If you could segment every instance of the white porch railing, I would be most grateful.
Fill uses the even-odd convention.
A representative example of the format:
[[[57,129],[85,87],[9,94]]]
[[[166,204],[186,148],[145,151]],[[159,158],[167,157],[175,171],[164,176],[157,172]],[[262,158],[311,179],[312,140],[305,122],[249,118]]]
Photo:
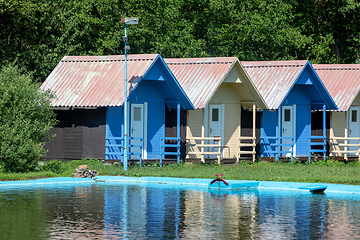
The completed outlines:
[[[201,155],[201,161],[205,163],[205,155],[215,155],[217,159],[219,164],[220,164],[221,158],[221,137],[188,137],[186,140],[186,154],[187,156],[192,155]]]
[[[239,137],[239,142],[237,156],[237,160],[238,162],[241,157],[241,155],[252,155],[252,159],[254,163],[255,162],[256,148],[255,150],[256,144],[256,137],[249,137],[241,136],[243,137]],[[241,150],[242,147],[248,147],[252,149],[250,150]]]
[[[330,156],[335,156],[333,155],[342,156],[347,160],[349,154],[353,154],[359,156],[360,156],[360,137],[330,137],[330,144],[329,142],[330,148]],[[350,150],[350,147],[354,147],[358,150]],[[352,142],[357,141],[357,144]]]

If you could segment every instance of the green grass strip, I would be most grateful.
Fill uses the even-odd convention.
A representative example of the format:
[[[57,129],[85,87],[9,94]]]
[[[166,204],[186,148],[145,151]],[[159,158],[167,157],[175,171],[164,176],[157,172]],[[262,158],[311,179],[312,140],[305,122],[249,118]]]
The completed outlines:
[[[161,169],[158,163],[142,166],[137,165],[129,167],[127,172],[123,171],[122,164],[110,164],[97,160],[76,160],[68,162],[55,161],[44,162],[37,172],[21,173],[8,173],[0,172],[0,180],[23,180],[50,177],[71,177],[79,165],[87,164],[90,170],[97,170],[100,175],[117,176],[131,176],[138,177],[145,176],[168,177],[199,178],[205,178],[212,179],[216,177],[215,174],[224,174],[223,179],[246,180],[271,181],[300,182],[327,183],[351,184],[360,185],[360,162],[356,162],[346,163],[329,160],[314,162],[311,164],[298,163],[292,164],[288,162],[247,162],[243,161],[238,164],[230,165],[205,164],[199,163],[187,163],[164,165]]]

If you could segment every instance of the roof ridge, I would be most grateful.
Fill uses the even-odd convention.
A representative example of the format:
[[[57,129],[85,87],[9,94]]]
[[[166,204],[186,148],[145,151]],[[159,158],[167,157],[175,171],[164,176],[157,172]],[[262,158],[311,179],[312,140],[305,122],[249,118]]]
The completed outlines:
[[[88,56],[90,55],[87,55],[83,56],[65,56],[59,61],[62,62],[124,62],[125,60],[125,55],[96,55]],[[130,54],[127,57],[127,61],[152,61],[156,59],[159,54]]]
[[[83,59],[85,60],[78,59],[74,60],[68,59],[63,59],[59,61],[62,62],[123,62],[126,60],[124,59]],[[142,61],[155,60],[155,58],[143,58],[139,59],[139,58],[134,59],[128,58],[127,61]]]
[[[328,67],[324,68],[314,67],[315,70],[360,70],[360,67]]]
[[[170,62],[166,61],[166,64],[173,65],[184,65],[201,64],[224,64],[233,63],[233,61],[219,61],[203,62]]]
[[[294,67],[305,66],[305,64],[278,64],[276,65],[243,65],[244,68],[252,68],[267,67],[281,67],[279,66],[284,67],[282,66],[289,67]]]

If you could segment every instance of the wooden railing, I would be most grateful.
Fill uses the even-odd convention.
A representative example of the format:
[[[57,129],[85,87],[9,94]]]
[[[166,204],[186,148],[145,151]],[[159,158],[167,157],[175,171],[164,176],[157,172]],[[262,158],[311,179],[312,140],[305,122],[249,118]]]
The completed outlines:
[[[360,137],[330,137],[330,144],[329,142],[330,148],[330,156],[334,156],[334,153],[338,153],[341,156],[345,156],[343,157],[347,160],[348,159],[348,155],[353,153],[355,155],[360,156]],[[350,147],[355,147],[358,149],[356,150],[350,150]],[[357,143],[353,143],[353,141],[357,141]]]
[[[252,155],[252,159],[254,163],[255,162],[256,148],[255,150],[256,144],[256,137],[249,137],[241,136],[243,137],[239,137],[239,142],[237,156],[237,160],[238,162],[241,157],[241,155]],[[252,149],[247,151],[240,149],[243,147],[248,147]]]
[[[215,155],[217,159],[219,164],[220,164],[221,158],[221,137],[188,137],[186,140],[186,150],[187,148],[186,154],[189,155],[201,155],[201,161],[205,163],[205,155]]]

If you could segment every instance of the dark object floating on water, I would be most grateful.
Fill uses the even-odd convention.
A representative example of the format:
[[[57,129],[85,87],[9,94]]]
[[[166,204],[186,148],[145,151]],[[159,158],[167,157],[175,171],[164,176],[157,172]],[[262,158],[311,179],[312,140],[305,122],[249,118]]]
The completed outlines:
[[[211,181],[210,184],[211,185],[216,182],[219,181],[219,182],[223,182],[228,186],[229,185],[226,181],[219,177],[224,175],[222,174],[216,174],[217,178]]]
[[[327,187],[326,186],[322,186],[316,185],[318,186],[307,186],[301,187],[298,189],[308,190],[312,193],[324,193],[324,191],[325,191]]]

